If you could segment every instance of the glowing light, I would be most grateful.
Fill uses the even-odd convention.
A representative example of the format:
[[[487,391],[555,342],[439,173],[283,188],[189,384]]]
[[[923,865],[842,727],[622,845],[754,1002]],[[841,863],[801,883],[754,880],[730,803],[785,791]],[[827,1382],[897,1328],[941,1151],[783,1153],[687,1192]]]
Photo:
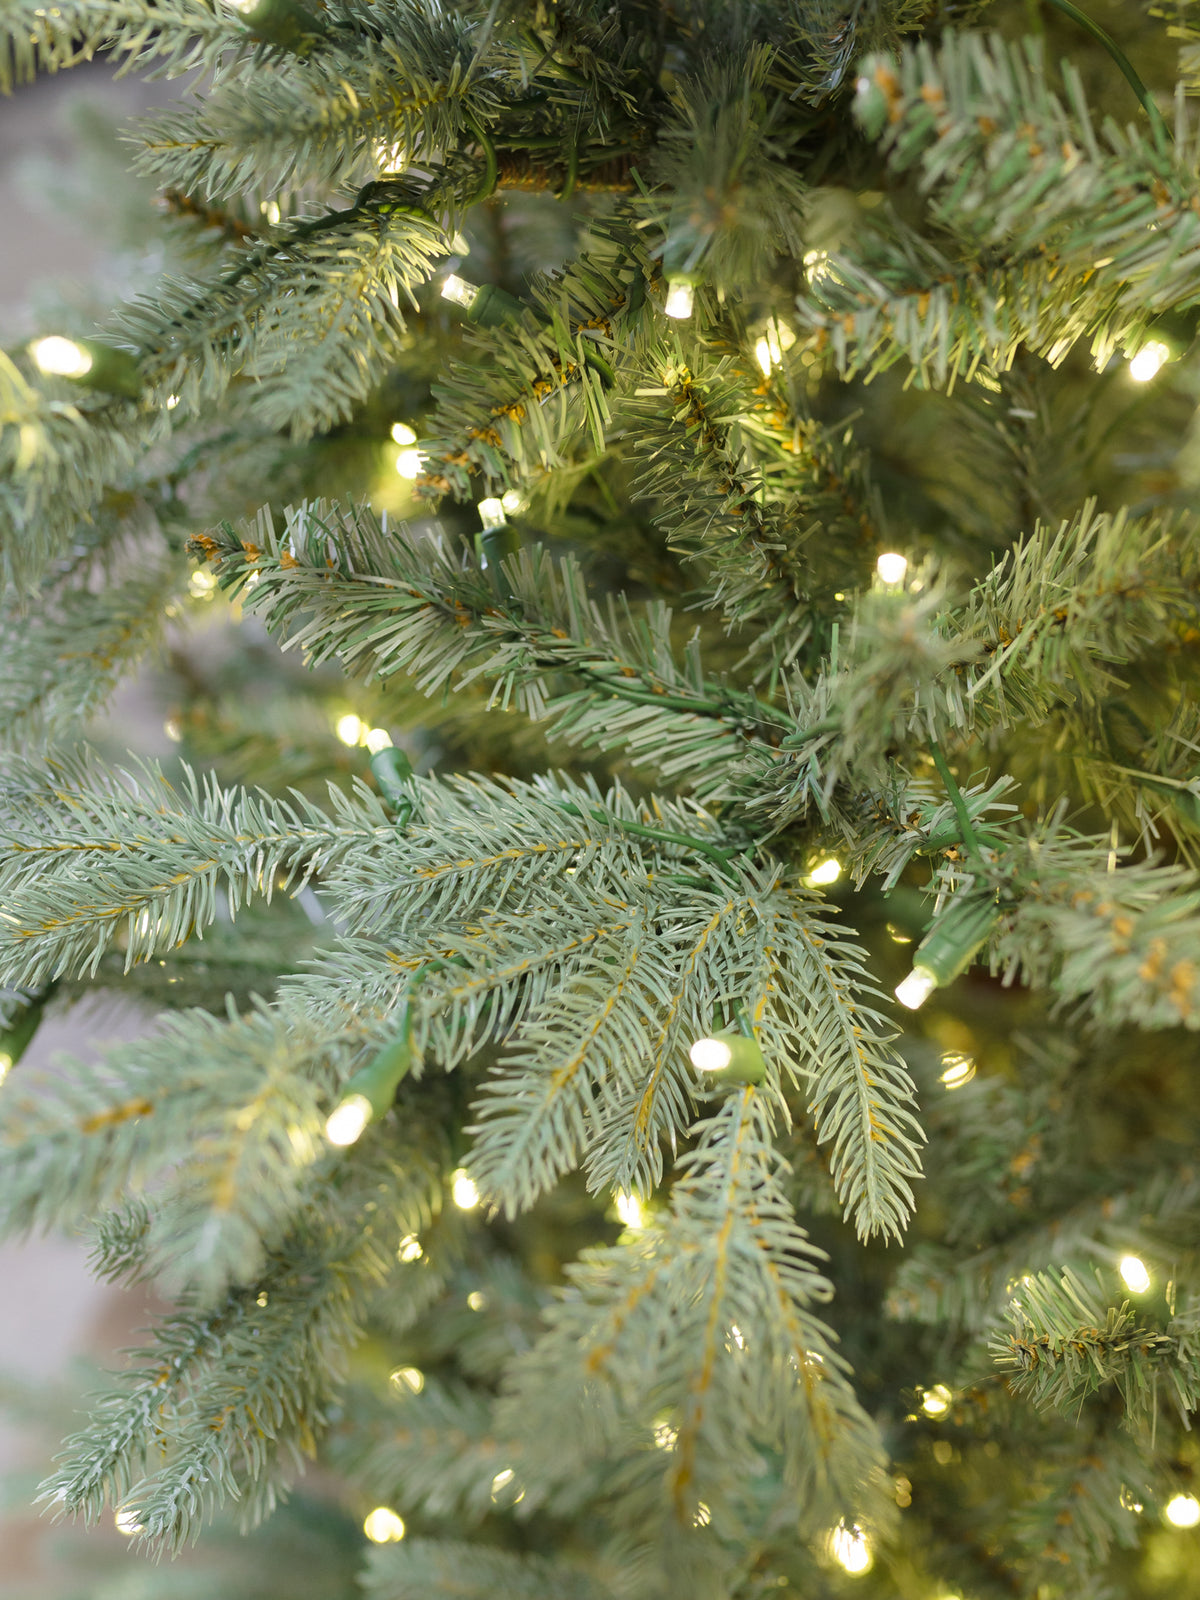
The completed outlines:
[[[842,869],[841,864],[834,858],[830,857],[822,861],[805,877],[805,883],[812,886],[823,886],[832,884],[838,880],[841,875]]]
[[[806,252],[803,258],[803,263],[807,279],[810,284],[816,283],[828,275],[828,252],[815,249]]]
[[[377,727],[368,729],[365,734],[363,741],[368,751],[372,754],[376,754],[385,749],[392,747],[393,743],[390,733],[386,729]]]
[[[939,1384],[925,1391],[921,1403],[921,1409],[928,1417],[939,1417],[945,1415],[949,1409],[952,1398],[952,1393],[945,1385]]]
[[[1145,1264],[1140,1258],[1131,1255],[1123,1258],[1119,1264],[1120,1274],[1126,1286],[1132,1293],[1139,1294],[1145,1293],[1151,1286],[1150,1274]]]
[[[720,1039],[704,1038],[693,1043],[689,1053],[691,1063],[697,1071],[704,1072],[720,1071],[728,1067],[732,1059],[732,1050],[726,1042]]]
[[[395,466],[398,475],[407,480],[412,481],[419,477],[423,469],[424,459],[421,450],[410,448],[401,451],[396,457]]]
[[[884,584],[894,586],[902,584],[906,575],[908,564],[906,557],[896,552],[885,552],[878,557],[876,564],[877,574]]]
[[[740,1328],[735,1324],[730,1324],[730,1335],[733,1342],[740,1351],[746,1349],[746,1342],[745,1337]]]
[[[418,436],[415,430],[403,422],[397,422],[392,424],[390,431],[392,440],[400,446],[410,446],[416,444]]]
[[[665,314],[673,319],[684,320],[692,315],[694,304],[694,290],[692,284],[685,279],[677,278],[668,281],[668,290],[664,307]]]
[[[783,354],[795,344],[795,334],[790,328],[773,321],[768,325],[765,335],[757,339],[755,346],[755,358],[764,375],[769,375],[773,367],[779,366],[782,362]]]
[[[45,374],[77,379],[87,374],[93,366],[93,357],[87,350],[72,340],[61,336],[49,336],[34,341],[30,347],[30,353],[39,370]]]
[[[280,208],[276,200],[260,201],[260,212],[271,226],[279,225],[281,215]]]
[[[943,1070],[939,1079],[947,1089],[952,1090],[965,1085],[976,1075],[976,1064],[972,1056],[954,1052],[943,1055],[941,1059]]]
[[[711,1522],[711,1509],[704,1503],[699,1501],[693,1519],[693,1527],[700,1527],[708,1526]]]
[[[422,1259],[424,1252],[418,1238],[414,1233],[401,1238],[397,1251],[398,1260],[402,1263],[409,1264]]]
[[[441,296],[469,311],[479,291],[475,286],[455,274],[451,273],[442,281]]]
[[[638,1197],[629,1193],[619,1193],[615,1196],[614,1208],[621,1222],[628,1228],[637,1230],[644,1227],[646,1222],[644,1209]]]
[[[916,1010],[922,1006],[937,986],[935,975],[925,968],[916,966],[894,991],[896,999],[909,1009]]]
[[[906,933],[896,924],[889,922],[886,926],[886,930],[892,941],[903,946],[913,942],[912,936]]]
[[[262,0],[224,0],[227,8],[240,14],[247,15],[254,11]]]
[[[257,1307],[264,1308],[269,1304],[269,1296],[267,1291],[260,1291],[256,1298]]]
[[[1165,1509],[1165,1515],[1168,1522],[1178,1528],[1191,1528],[1200,1524],[1200,1500],[1189,1494],[1180,1494],[1173,1497],[1168,1503]]]
[[[404,1538],[406,1530],[403,1519],[390,1508],[381,1506],[372,1510],[364,1520],[363,1531],[367,1538],[376,1543],[398,1542]]]
[[[488,497],[478,501],[477,509],[483,530],[487,531],[504,525],[506,520],[502,498]]]
[[[180,404],[180,396],[176,394],[166,396],[165,405],[166,410],[173,410]]]
[[[389,1376],[389,1382],[395,1390],[415,1394],[421,1393],[425,1384],[424,1374],[418,1369],[414,1367],[403,1367],[393,1370]]]
[[[212,598],[217,588],[217,580],[213,573],[205,569],[198,569],[189,576],[188,589],[193,598],[206,600]]]
[[[347,746],[357,746],[367,730],[361,719],[353,713],[348,713],[338,718],[335,727],[335,732],[338,739]]]
[[[405,145],[400,141],[390,142],[386,140],[380,140],[375,143],[372,151],[375,162],[383,171],[399,171],[407,165],[408,155]]]
[[[357,1141],[371,1119],[372,1107],[366,1096],[355,1094],[342,1101],[334,1110],[326,1121],[325,1132],[329,1141],[336,1146],[348,1146]]]
[[[521,510],[524,504],[523,497],[517,489],[509,489],[500,497],[502,510],[506,513],[513,514]]]
[[[830,1553],[846,1572],[855,1575],[865,1573],[873,1565],[873,1558],[866,1537],[858,1526],[847,1528],[843,1521],[832,1531],[829,1541]]]
[[[479,1193],[476,1185],[464,1168],[460,1168],[453,1173],[451,1183],[452,1198],[460,1209],[469,1210],[475,1208],[479,1202]]]
[[[513,1481],[514,1473],[512,1468],[504,1468],[493,1477],[491,1487],[491,1499],[496,1500],[505,1487]]]
[[[1136,382],[1143,383],[1152,380],[1170,357],[1170,348],[1160,341],[1150,341],[1139,350],[1129,361],[1129,375]]]
[[[144,1530],[144,1525],[139,1522],[135,1512],[129,1509],[117,1508],[114,1517],[114,1523],[118,1531],[127,1537],[132,1537]]]
[[[654,1424],[653,1431],[653,1439],[655,1447],[668,1453],[674,1449],[678,1438],[678,1429],[665,1421],[659,1421]]]
[[[481,1291],[476,1290],[470,1293],[467,1297],[467,1305],[472,1311],[480,1312],[486,1309],[487,1303],[486,1295]]]
[[[177,717],[170,717],[164,721],[163,727],[165,735],[171,742],[178,743],[183,740],[183,730],[181,720]]]
[[[0,1085],[3,1084],[13,1065],[13,1061],[11,1055],[6,1052],[0,1052]]]

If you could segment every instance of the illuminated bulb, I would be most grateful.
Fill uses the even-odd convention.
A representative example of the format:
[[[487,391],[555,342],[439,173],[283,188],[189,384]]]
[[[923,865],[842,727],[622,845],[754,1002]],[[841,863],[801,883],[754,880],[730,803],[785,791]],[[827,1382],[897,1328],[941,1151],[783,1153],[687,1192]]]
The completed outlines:
[[[638,1197],[628,1193],[617,1193],[614,1202],[614,1209],[624,1226],[631,1229],[642,1229],[646,1221],[643,1207]]]
[[[485,1294],[480,1291],[472,1291],[467,1297],[467,1305],[472,1311],[479,1312],[483,1311],[486,1307],[487,1301]]]
[[[278,225],[281,215],[279,204],[274,200],[260,202],[260,212],[272,226]]]
[[[243,15],[248,15],[257,8],[261,0],[224,0],[228,9]]]
[[[655,1446],[661,1450],[668,1452],[674,1449],[677,1441],[678,1430],[666,1421],[659,1421],[654,1424],[653,1431],[653,1438]]]
[[[413,447],[401,451],[396,458],[395,465],[398,475],[407,480],[411,481],[420,476],[423,468],[423,457],[421,452]]]
[[[1126,1256],[1119,1264],[1120,1274],[1126,1286],[1132,1293],[1139,1294],[1145,1293],[1150,1287],[1151,1281],[1149,1272],[1143,1261],[1135,1256]]]
[[[389,1508],[380,1506],[372,1510],[364,1520],[363,1527],[364,1535],[374,1543],[398,1542],[404,1538],[406,1529],[402,1518]]]
[[[1169,358],[1171,353],[1169,347],[1160,341],[1150,341],[1137,352],[1129,361],[1129,375],[1136,382],[1143,383],[1152,380]]]
[[[2,1085],[11,1069],[13,1062],[11,1055],[6,1052],[0,1052],[0,1085]]]
[[[131,1510],[118,1508],[114,1516],[114,1523],[118,1531],[127,1537],[132,1537],[144,1530],[143,1525],[137,1519],[136,1513]]]
[[[1165,1509],[1165,1515],[1168,1522],[1179,1528],[1191,1528],[1200,1524],[1200,1500],[1189,1494],[1178,1494],[1171,1499]]]
[[[398,1260],[402,1263],[408,1264],[421,1259],[424,1252],[418,1238],[415,1234],[410,1234],[401,1239],[397,1251]]]
[[[944,1415],[949,1409],[952,1398],[952,1393],[945,1385],[939,1384],[924,1392],[921,1407],[922,1411],[929,1417],[939,1417]]]
[[[949,1053],[942,1056],[943,1071],[940,1076],[940,1080],[946,1088],[951,1090],[963,1086],[974,1077],[976,1070],[974,1059],[968,1055],[957,1053]]]
[[[165,405],[166,410],[173,410],[180,404],[180,396],[176,394],[166,396]]]
[[[352,713],[340,716],[335,725],[335,731],[339,740],[348,746],[357,746],[367,730],[359,717]]]
[[[460,1209],[469,1210],[477,1206],[479,1202],[478,1188],[465,1169],[459,1168],[452,1174],[452,1197],[455,1203]]]
[[[711,1509],[704,1503],[699,1501],[693,1519],[693,1527],[699,1527],[709,1526],[711,1520]]]
[[[178,717],[169,717],[163,724],[164,733],[171,742],[178,743],[182,741],[183,735],[182,723]]]
[[[815,886],[829,885],[837,881],[841,874],[841,865],[835,858],[827,858],[821,862],[807,875],[805,882],[810,885]]]
[[[704,1038],[693,1043],[689,1053],[691,1062],[697,1071],[706,1072],[720,1071],[728,1067],[732,1059],[732,1051],[726,1041],[710,1038]]]
[[[418,435],[410,426],[402,422],[396,422],[391,427],[390,433],[394,442],[402,446],[410,446],[416,444]]]
[[[504,525],[506,520],[502,498],[492,497],[487,497],[478,502],[477,509],[484,532]]]
[[[406,147],[401,141],[391,142],[380,140],[373,147],[373,154],[376,164],[384,171],[399,171],[407,165],[408,157]]]
[[[668,290],[664,307],[665,314],[674,319],[684,320],[692,315],[694,303],[694,292],[692,284],[687,279],[677,278],[668,281]]]
[[[908,565],[906,557],[896,552],[886,552],[878,557],[876,564],[877,574],[886,585],[893,586],[903,583]]]
[[[781,358],[777,343],[772,349],[772,341],[764,337],[757,340],[755,346],[755,358],[764,375],[768,377],[773,367]]]
[[[372,1109],[370,1102],[365,1096],[357,1094],[348,1097],[337,1106],[326,1121],[325,1132],[329,1142],[337,1146],[348,1146],[357,1141],[371,1119]]]
[[[896,924],[889,922],[886,926],[886,931],[894,943],[904,945],[913,943],[912,937],[906,933]]]
[[[212,573],[204,569],[198,569],[189,576],[188,589],[193,598],[204,599],[210,599],[214,595],[217,585],[217,580]]]
[[[77,379],[87,374],[92,369],[93,357],[89,352],[74,341],[61,336],[50,336],[34,341],[30,347],[30,352],[36,365],[44,374]]]
[[[510,1468],[504,1468],[493,1477],[491,1487],[491,1499],[496,1500],[502,1491],[514,1479],[514,1471]]]
[[[521,510],[524,501],[519,491],[515,489],[510,489],[503,494],[500,501],[502,509],[505,513],[513,514]]]
[[[425,1381],[424,1374],[414,1367],[404,1367],[393,1370],[389,1376],[389,1382],[394,1389],[415,1394],[421,1393],[424,1387]]]
[[[826,251],[814,249],[806,252],[803,258],[803,263],[807,279],[810,284],[817,282],[828,275],[828,255]]]
[[[442,282],[441,293],[443,297],[465,309],[469,309],[473,303],[478,292],[476,287],[452,272]]]
[[[269,1304],[269,1296],[267,1291],[260,1291],[256,1298],[257,1307],[264,1308]]]
[[[915,966],[909,974],[895,989],[895,997],[906,1007],[913,1010],[919,1009],[938,985],[934,976],[927,968]]]
[[[873,1560],[867,1540],[859,1527],[848,1528],[842,1522],[830,1535],[829,1548],[833,1557],[848,1573],[858,1575],[870,1569]]]
[[[382,728],[371,728],[366,731],[363,741],[370,754],[376,754],[385,749],[392,747],[393,742],[389,732]]]

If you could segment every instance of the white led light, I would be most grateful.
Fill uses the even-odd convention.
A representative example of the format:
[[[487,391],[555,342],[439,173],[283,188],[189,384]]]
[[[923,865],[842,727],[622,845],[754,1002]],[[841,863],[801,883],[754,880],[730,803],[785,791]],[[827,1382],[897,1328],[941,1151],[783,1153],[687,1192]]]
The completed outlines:
[[[491,1486],[491,1499],[496,1500],[500,1494],[512,1481],[514,1477],[514,1470],[506,1467],[494,1475]]]
[[[665,314],[673,319],[684,320],[692,315],[694,303],[694,287],[687,279],[677,278],[668,282],[668,290],[664,307]]]
[[[1165,1515],[1168,1522],[1179,1528],[1191,1528],[1200,1524],[1200,1501],[1190,1494],[1178,1494],[1171,1499],[1165,1509]]]
[[[807,876],[805,881],[808,885],[817,886],[829,885],[837,881],[841,874],[841,865],[835,858],[827,858],[818,864]]]
[[[407,480],[412,481],[419,477],[423,469],[424,459],[420,450],[413,448],[406,448],[397,455],[395,465],[398,475]]]
[[[1129,361],[1129,375],[1136,382],[1143,383],[1152,380],[1170,357],[1170,348],[1160,341],[1150,341],[1139,350]]]
[[[334,729],[339,740],[348,746],[357,746],[367,730],[360,718],[352,712],[338,718]]]
[[[369,753],[376,754],[385,749],[392,747],[393,741],[389,732],[382,728],[370,728],[366,733],[363,741]]]
[[[909,1009],[916,1010],[923,1005],[937,986],[935,975],[924,967],[915,966],[909,974],[896,988],[894,992],[897,1000]]]
[[[260,212],[271,226],[275,226],[280,222],[281,212],[278,204],[274,199],[260,202]]]
[[[442,296],[465,309],[469,310],[479,290],[473,285],[452,272],[443,281],[441,289]]]
[[[856,1525],[849,1529],[842,1523],[832,1531],[829,1541],[830,1553],[846,1572],[855,1575],[865,1573],[874,1563],[868,1543],[861,1529]]]
[[[421,1259],[424,1253],[418,1238],[414,1233],[401,1238],[397,1251],[398,1260],[402,1263],[409,1264]]]
[[[363,1531],[367,1538],[376,1543],[398,1542],[404,1538],[406,1529],[402,1518],[389,1508],[380,1506],[372,1510],[364,1520]]]
[[[389,1376],[389,1382],[394,1390],[416,1394],[422,1393],[425,1383],[424,1374],[418,1369],[414,1367],[402,1367],[392,1371]]]
[[[114,1517],[114,1523],[118,1531],[127,1537],[132,1537],[141,1532],[144,1525],[139,1522],[135,1513],[131,1510],[117,1508]]]
[[[639,1198],[635,1195],[627,1193],[618,1193],[614,1200],[614,1208],[618,1217],[625,1227],[636,1230],[645,1227],[645,1213]]]
[[[326,1121],[325,1132],[329,1142],[337,1146],[348,1146],[357,1141],[371,1119],[372,1109],[370,1101],[363,1095],[355,1094],[342,1101],[334,1110]]]
[[[405,423],[397,422],[391,425],[390,433],[394,442],[402,446],[410,446],[415,444],[418,436],[415,430]]]
[[[523,497],[517,489],[509,489],[500,497],[501,507],[505,513],[513,514],[521,510],[524,504]]]
[[[478,502],[477,508],[482,527],[485,532],[504,525],[506,521],[505,512],[502,499],[495,497],[488,497]]]
[[[166,396],[165,405],[166,410],[173,410],[180,404],[180,396],[176,394]]]
[[[945,1415],[949,1409],[952,1398],[952,1393],[945,1385],[939,1384],[924,1392],[921,1404],[922,1411],[929,1417],[939,1417]]]
[[[61,336],[49,336],[35,341],[29,346],[32,357],[39,370],[45,374],[77,379],[85,375],[92,368],[93,358],[87,350],[72,340]]]
[[[455,1203],[460,1209],[469,1210],[477,1206],[479,1202],[478,1188],[465,1169],[459,1168],[452,1174],[452,1197]]]
[[[1119,1264],[1119,1271],[1125,1285],[1132,1293],[1139,1294],[1145,1293],[1151,1286],[1150,1274],[1145,1264],[1140,1258],[1131,1255],[1123,1258]]]
[[[6,1052],[0,1052],[0,1085],[2,1085],[11,1069],[13,1064],[12,1056]]]
[[[720,1071],[729,1066],[732,1059],[732,1050],[726,1041],[712,1038],[703,1038],[693,1043],[689,1053],[691,1062],[697,1071],[706,1072]]]
[[[976,1066],[974,1059],[969,1055],[953,1052],[942,1055],[941,1062],[943,1069],[939,1079],[947,1089],[956,1089],[966,1084],[975,1076]]]
[[[876,563],[876,571],[882,582],[890,586],[903,583],[908,567],[907,559],[901,553],[887,552],[879,556]]]

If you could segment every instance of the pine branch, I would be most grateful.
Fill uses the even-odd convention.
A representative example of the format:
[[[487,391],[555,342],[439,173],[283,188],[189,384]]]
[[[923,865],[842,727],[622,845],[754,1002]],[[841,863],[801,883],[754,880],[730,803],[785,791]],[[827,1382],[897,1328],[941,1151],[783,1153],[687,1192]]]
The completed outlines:
[[[0,24],[0,93],[9,94],[16,85],[31,82],[39,72],[55,72],[108,52],[119,61],[121,74],[137,67],[150,77],[175,77],[199,69],[211,72],[230,67],[253,44],[234,14],[196,0],[62,0],[53,7],[36,4],[34,0],[8,0]]]

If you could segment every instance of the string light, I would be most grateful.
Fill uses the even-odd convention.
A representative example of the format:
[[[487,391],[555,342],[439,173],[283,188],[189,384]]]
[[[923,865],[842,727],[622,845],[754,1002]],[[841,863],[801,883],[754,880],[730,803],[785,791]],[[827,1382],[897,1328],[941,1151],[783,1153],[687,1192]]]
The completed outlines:
[[[848,1529],[843,1521],[832,1532],[829,1539],[830,1553],[846,1572],[855,1575],[866,1573],[874,1563],[868,1542],[860,1527],[856,1525]]]
[[[1169,1501],[1165,1509],[1166,1520],[1175,1527],[1183,1529],[1197,1526],[1200,1522],[1200,1500],[1189,1494],[1178,1494]]]
[[[1146,1265],[1140,1258],[1131,1255],[1123,1258],[1119,1264],[1119,1272],[1126,1286],[1132,1293],[1139,1294],[1145,1293],[1151,1287],[1151,1277]]]
[[[491,1497],[494,1502],[504,1489],[514,1480],[514,1470],[506,1467],[494,1475],[491,1485]]]
[[[838,880],[842,872],[841,864],[834,858],[830,857],[822,861],[808,873],[804,880],[805,884],[809,886],[823,886],[830,885]]]
[[[653,1439],[655,1447],[665,1452],[673,1451],[677,1442],[678,1429],[665,1420],[658,1420],[653,1427]]]
[[[144,1525],[140,1523],[135,1512],[130,1509],[118,1508],[114,1515],[114,1525],[120,1533],[127,1537],[132,1537],[143,1531]]]
[[[396,444],[403,446],[410,446],[416,444],[418,436],[415,430],[407,424],[398,421],[392,424],[390,431],[391,437]]]
[[[668,290],[663,310],[667,316],[679,320],[685,320],[692,316],[694,304],[694,289],[692,283],[686,278],[679,277],[668,280]]]
[[[2,1085],[7,1077],[13,1065],[13,1060],[10,1054],[6,1052],[0,1052],[0,1085]]]
[[[450,273],[442,280],[441,296],[466,310],[470,310],[478,294],[478,288],[456,274]]]
[[[272,227],[279,224],[281,216],[280,207],[274,199],[260,202],[260,212]]]
[[[366,726],[358,716],[352,713],[348,713],[339,717],[335,725],[335,731],[338,738],[342,743],[348,746],[354,746],[358,745],[367,731]]]
[[[886,931],[893,942],[902,945],[913,943],[912,936],[906,933],[896,923],[887,923]]]
[[[886,585],[894,587],[903,583],[908,567],[907,557],[897,552],[885,552],[877,558],[876,571],[882,582]]]
[[[264,1308],[269,1304],[269,1297],[268,1292],[264,1290],[259,1293],[256,1298],[257,1307]]]
[[[524,502],[521,493],[515,489],[508,489],[501,497],[500,503],[503,511],[509,514],[514,514],[523,508]]]
[[[401,1239],[397,1251],[397,1259],[404,1264],[410,1264],[421,1259],[424,1253],[418,1238],[415,1234],[410,1234]]]
[[[943,1384],[938,1384],[924,1392],[921,1404],[922,1411],[930,1418],[944,1416],[949,1409],[952,1399],[952,1391]]]
[[[392,1371],[389,1376],[389,1382],[394,1389],[414,1394],[420,1394],[423,1390],[425,1383],[424,1375],[419,1369],[410,1366],[398,1368]]]
[[[708,1505],[703,1502],[699,1502],[693,1517],[693,1527],[704,1527],[710,1525],[711,1521],[711,1510]]]
[[[488,497],[478,501],[477,508],[483,531],[504,526],[506,521],[505,511],[502,499],[497,497]]]
[[[34,341],[30,347],[30,352],[35,363],[41,372],[48,375],[78,379],[90,372],[94,363],[93,356],[86,348],[72,340],[62,336],[52,335]]]
[[[476,1290],[467,1295],[467,1302],[468,1308],[475,1312],[482,1312],[487,1307],[487,1299],[485,1294],[481,1291]]]
[[[1170,347],[1160,341],[1152,340],[1143,346],[1129,361],[1129,375],[1135,382],[1142,383],[1152,380],[1171,356]]]
[[[181,397],[177,394],[171,394],[166,397],[165,404],[165,408],[169,411],[175,409],[180,403]]]
[[[937,987],[936,977],[927,969],[916,965],[905,979],[895,988],[894,993],[897,1000],[909,1009],[916,1010],[922,1006]]]
[[[372,1117],[373,1109],[366,1095],[354,1094],[343,1100],[328,1117],[325,1126],[326,1136],[330,1143],[342,1147],[349,1146],[358,1140]]]
[[[728,1041],[712,1038],[703,1038],[694,1042],[689,1052],[691,1063],[696,1070],[702,1072],[715,1072],[723,1070],[729,1066],[732,1059],[732,1050]]]
[[[401,450],[395,459],[395,467],[398,475],[407,480],[412,481],[420,476],[424,465],[424,458],[420,450],[413,448]]]
[[[479,1202],[479,1193],[476,1185],[465,1169],[459,1168],[452,1174],[451,1191],[454,1202],[460,1209],[467,1210],[475,1208]]]
[[[217,587],[217,581],[215,575],[206,569],[200,568],[191,574],[188,581],[188,588],[190,595],[194,598],[202,600],[209,600],[213,598]]]
[[[963,1086],[976,1075],[976,1063],[970,1055],[952,1052],[942,1056],[941,1061],[943,1069],[939,1079],[947,1089],[952,1090]]]
[[[380,1506],[373,1509],[365,1518],[363,1524],[363,1532],[370,1541],[381,1544],[401,1541],[405,1536],[406,1528],[403,1519],[388,1507]]]
[[[614,1200],[614,1208],[618,1217],[625,1227],[636,1230],[644,1227],[646,1223],[645,1213],[641,1201],[636,1195],[629,1193],[618,1193]]]

